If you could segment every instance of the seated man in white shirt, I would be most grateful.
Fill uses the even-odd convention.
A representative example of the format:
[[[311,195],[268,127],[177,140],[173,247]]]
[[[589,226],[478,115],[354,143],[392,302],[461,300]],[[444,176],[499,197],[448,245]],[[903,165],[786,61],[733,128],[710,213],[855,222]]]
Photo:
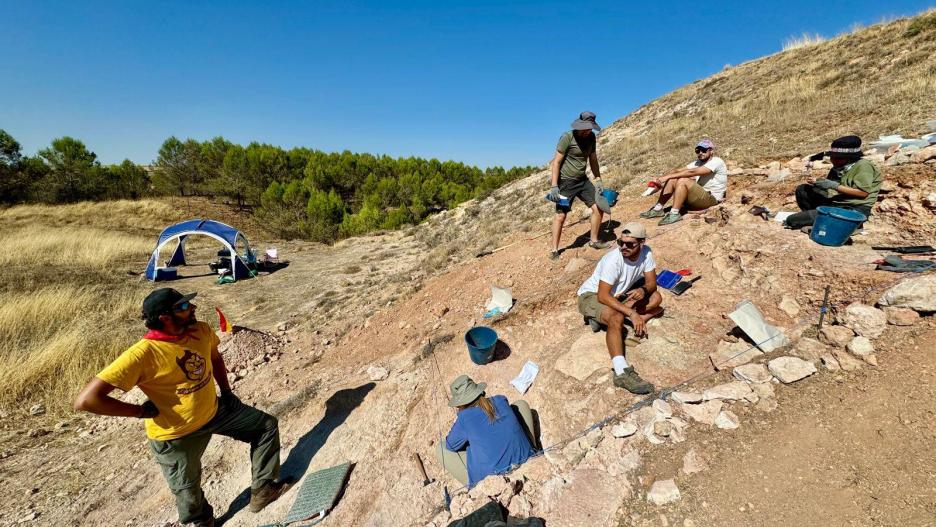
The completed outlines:
[[[652,180],[661,188],[658,202],[650,209],[640,214],[642,218],[662,217],[658,225],[667,225],[681,220],[681,212],[684,208],[690,210],[703,210],[715,205],[723,200],[727,189],[727,166],[721,158],[714,156],[714,143],[708,139],[702,139],[695,148],[697,159],[683,168],[675,168]],[[668,214],[663,211],[664,206],[671,197],[673,198],[672,208]]]
[[[640,223],[633,222],[624,225],[617,241],[618,247],[610,251],[602,257],[593,273],[578,290],[578,310],[589,321],[595,320],[607,325],[606,341],[613,367],[613,384],[636,394],[645,394],[653,392],[653,385],[643,380],[625,360],[623,336],[625,319],[629,320],[636,336],[644,336],[646,332],[646,322],[661,312],[662,297],[657,290],[655,263],[650,248],[645,246],[646,230]]]

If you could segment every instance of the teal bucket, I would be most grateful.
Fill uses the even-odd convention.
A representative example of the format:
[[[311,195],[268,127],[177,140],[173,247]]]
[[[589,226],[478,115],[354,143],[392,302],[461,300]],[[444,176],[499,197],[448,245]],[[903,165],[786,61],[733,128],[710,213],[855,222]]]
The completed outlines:
[[[604,189],[601,194],[608,202],[609,206],[613,207],[617,202],[619,196],[618,192],[611,189]]]
[[[498,338],[496,331],[489,327],[485,326],[474,326],[465,333],[465,340],[469,353],[471,359],[475,364],[482,365],[488,364],[493,358]]]
[[[867,219],[865,215],[855,210],[824,206],[819,206],[817,210],[817,216],[811,231],[810,238],[817,243],[828,246],[840,246],[844,244],[855,230]]]

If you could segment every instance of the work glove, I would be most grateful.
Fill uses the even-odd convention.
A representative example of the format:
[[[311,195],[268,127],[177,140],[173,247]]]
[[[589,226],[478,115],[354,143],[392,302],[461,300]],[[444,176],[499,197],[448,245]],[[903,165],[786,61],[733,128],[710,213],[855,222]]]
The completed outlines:
[[[839,186],[839,182],[825,178],[821,178],[816,180],[817,181],[813,184],[817,187],[823,189],[835,189]]]
[[[597,193],[601,193],[604,189],[600,178],[596,178],[594,184]]]
[[[807,160],[811,162],[818,161],[823,159],[825,155],[824,151],[812,155],[807,158]]]
[[[142,419],[151,419],[159,415],[159,411],[155,404],[152,401],[148,400],[141,405],[142,409],[141,415],[139,417]]]
[[[554,202],[558,202],[560,198],[559,197],[559,187],[557,186],[551,186],[550,190],[548,195],[550,200]]]

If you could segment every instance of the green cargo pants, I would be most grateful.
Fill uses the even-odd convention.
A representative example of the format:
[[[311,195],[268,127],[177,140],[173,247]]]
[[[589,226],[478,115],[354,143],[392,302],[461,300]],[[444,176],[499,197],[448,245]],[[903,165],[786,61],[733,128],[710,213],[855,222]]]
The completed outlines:
[[[206,502],[201,486],[201,458],[213,434],[218,434],[251,444],[252,488],[257,489],[278,477],[280,466],[280,444],[277,418],[245,404],[235,397],[219,399],[216,415],[202,428],[186,436],[166,441],[149,440],[149,445],[175,497],[180,524],[205,520],[213,517],[213,508]]]

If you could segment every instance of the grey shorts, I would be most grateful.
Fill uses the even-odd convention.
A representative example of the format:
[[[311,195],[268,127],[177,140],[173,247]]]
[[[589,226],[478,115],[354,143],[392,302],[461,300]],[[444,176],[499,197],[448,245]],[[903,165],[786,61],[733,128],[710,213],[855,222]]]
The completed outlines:
[[[593,318],[600,321],[600,316],[604,309],[610,309],[609,307],[599,302],[597,293],[587,292],[578,296],[577,303],[579,312],[584,316],[588,318]],[[623,293],[619,296],[619,300],[632,290],[639,288],[645,284],[644,278],[640,277]]]
[[[567,206],[562,206],[556,203],[556,213],[568,213],[571,209],[572,202],[576,197],[583,202],[589,208],[595,204],[595,188],[592,182],[586,177],[581,179],[560,179],[559,186],[559,193],[563,196],[568,197],[571,203]]]

